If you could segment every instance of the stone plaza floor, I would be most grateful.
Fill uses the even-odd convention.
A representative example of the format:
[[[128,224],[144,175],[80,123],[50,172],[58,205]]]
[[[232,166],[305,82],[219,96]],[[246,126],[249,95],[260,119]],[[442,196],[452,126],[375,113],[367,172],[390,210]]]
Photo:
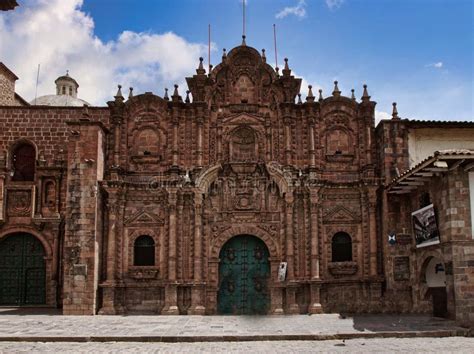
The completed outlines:
[[[119,351],[136,352],[279,352],[333,352],[337,351],[364,352],[410,351],[421,352],[471,352],[474,347],[474,338],[467,338],[469,330],[457,326],[453,321],[417,315],[344,315],[334,314],[278,316],[167,316],[155,315],[101,316],[62,316],[55,310],[2,309],[0,311],[0,352],[115,352]]]

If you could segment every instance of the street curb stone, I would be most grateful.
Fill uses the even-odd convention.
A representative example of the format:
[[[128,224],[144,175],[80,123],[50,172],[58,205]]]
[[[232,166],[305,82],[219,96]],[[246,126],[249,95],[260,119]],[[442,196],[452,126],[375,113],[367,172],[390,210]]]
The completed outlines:
[[[0,342],[153,342],[174,343],[185,342],[189,343],[194,342],[212,342],[267,341],[314,341],[356,339],[359,338],[393,338],[448,337],[453,337],[457,336],[464,337],[469,337],[469,330],[438,330],[436,331],[385,332],[361,333],[312,334],[266,335],[220,335],[198,336],[98,336],[0,336]]]

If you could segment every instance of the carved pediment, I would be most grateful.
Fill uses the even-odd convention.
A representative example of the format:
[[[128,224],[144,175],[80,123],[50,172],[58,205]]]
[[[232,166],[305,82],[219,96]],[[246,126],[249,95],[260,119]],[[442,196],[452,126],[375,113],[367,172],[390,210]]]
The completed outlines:
[[[354,212],[348,209],[343,206],[337,206],[332,209],[324,215],[324,223],[328,224],[335,223],[356,223],[360,222],[360,217]]]
[[[147,224],[162,225],[165,223],[164,222],[158,215],[148,212],[142,210],[136,213],[125,221],[124,224],[128,226],[135,225],[142,225]]]
[[[263,117],[252,114],[236,114],[224,118],[223,123],[227,125],[235,125],[248,124],[246,125],[259,124],[264,123],[265,119]]]

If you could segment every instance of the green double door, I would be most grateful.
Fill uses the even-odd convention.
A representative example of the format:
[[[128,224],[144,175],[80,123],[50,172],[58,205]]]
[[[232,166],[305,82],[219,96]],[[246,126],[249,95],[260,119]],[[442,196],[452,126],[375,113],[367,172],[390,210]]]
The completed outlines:
[[[250,315],[251,314],[264,314],[268,313],[270,302],[268,286],[270,271],[269,256],[269,252],[264,242],[256,237],[248,235],[240,235],[232,238],[225,244],[220,253],[219,274],[218,311],[221,314]]]
[[[6,306],[38,305],[45,304],[45,254],[44,249],[40,241],[35,237],[29,234],[23,233],[19,233],[8,236],[0,241],[0,306]]]

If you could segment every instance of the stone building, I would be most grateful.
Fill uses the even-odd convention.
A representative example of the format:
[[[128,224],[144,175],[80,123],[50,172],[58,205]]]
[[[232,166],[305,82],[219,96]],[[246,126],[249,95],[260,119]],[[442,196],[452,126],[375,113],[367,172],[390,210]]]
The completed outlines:
[[[405,244],[388,245],[386,233],[412,234],[407,212],[413,211],[412,196],[391,193],[411,171],[417,172],[417,160],[426,150],[416,148],[424,127],[460,130],[472,144],[473,123],[426,123],[401,120],[394,109],[394,119],[381,122],[375,130],[374,105],[365,85],[361,99],[343,96],[336,83],[329,97],[314,96],[311,87],[303,103],[300,93],[301,80],[292,76],[287,59],[281,72],[268,65],[264,54],[244,44],[222,54],[222,61],[207,74],[201,59],[195,75],[186,79],[189,89],[182,97],[177,86],[162,98],[150,92],[124,97],[120,88],[108,107],[0,106],[0,123],[5,127],[0,134],[0,305],[46,305],[62,307],[64,314],[114,314],[140,312],[163,314],[215,314],[355,312],[431,312],[426,291],[412,284],[427,270],[417,264],[428,256],[415,249],[415,238],[405,237]],[[426,188],[434,188],[443,214],[448,208],[465,223],[455,231],[440,228],[446,244],[433,245],[446,264],[452,260],[453,273],[472,260],[469,252],[461,254],[450,235],[456,233],[465,250],[473,247],[470,213],[468,175],[470,152],[465,151],[460,164],[426,181]],[[464,290],[474,285],[469,268],[464,277],[453,277],[448,289],[448,316],[455,317],[474,304]],[[402,281],[394,280],[393,258],[405,256]],[[451,206],[453,184],[462,183],[463,205]],[[464,305],[450,303],[450,296],[462,300]],[[457,219],[441,217],[441,226]],[[473,320],[472,313],[462,320]]]

